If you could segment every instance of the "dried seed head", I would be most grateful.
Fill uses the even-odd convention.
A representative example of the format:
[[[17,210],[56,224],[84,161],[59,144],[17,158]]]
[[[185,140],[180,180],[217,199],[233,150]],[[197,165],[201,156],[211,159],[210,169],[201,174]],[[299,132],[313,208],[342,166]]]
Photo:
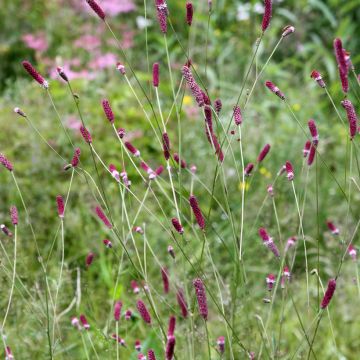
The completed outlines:
[[[104,243],[105,247],[110,248],[112,248],[112,242],[109,240],[108,239],[104,239],[103,241],[103,245]]]
[[[283,38],[295,32],[295,27],[291,25],[288,25],[284,27],[282,31],[282,36]]]
[[[173,248],[170,244],[167,249],[168,252],[173,259],[175,259],[175,253]]]
[[[324,309],[328,306],[334,294],[336,287],[336,280],[334,279],[330,279],[322,301],[321,304],[321,308]]]
[[[193,25],[192,24],[193,16],[193,4],[191,2],[187,2],[186,5],[186,21],[189,26]]]
[[[170,315],[169,321],[167,337],[170,338],[168,337],[174,336],[175,329],[176,323],[176,317],[172,315],[171,317]]]
[[[329,230],[330,230],[333,235],[339,235],[340,231],[339,230],[334,224],[332,221],[327,221],[327,225]]]
[[[114,122],[114,115],[109,102],[107,99],[103,99],[102,102],[102,106],[106,117],[112,125]]]
[[[57,72],[58,74],[64,81],[68,82],[69,80],[67,76],[62,67],[57,67]]]
[[[319,137],[315,121],[312,119],[311,118],[308,122],[309,131],[310,131],[312,137],[312,141],[314,145],[317,145],[319,140]]]
[[[263,148],[258,156],[257,161],[258,163],[262,162],[269,152],[271,147],[270,144],[266,144]]]
[[[165,294],[169,293],[169,278],[168,271],[166,267],[162,267],[161,269],[161,273],[163,284],[163,289]]]
[[[91,329],[90,328],[90,326],[84,314],[81,314],[79,318],[80,318],[81,323],[85,330]]]
[[[280,98],[283,100],[285,100],[285,96],[280,90],[277,86],[270,81],[266,81],[265,84],[265,85],[270,91],[274,93]]]
[[[81,134],[84,140],[89,144],[93,143],[92,142],[92,138],[90,132],[83,126],[81,126],[80,129]]]
[[[247,177],[250,176],[252,171],[254,167],[254,164],[252,163],[248,163],[250,164],[247,164],[244,170],[245,177],[246,175]]]
[[[266,230],[267,229],[261,228],[260,228],[258,232],[263,241],[263,243],[275,256],[276,257],[280,257],[280,254],[278,249],[273,240],[269,235]]]
[[[315,158],[316,152],[316,146],[312,144],[311,144],[308,160],[307,162],[308,166],[311,166]]]
[[[233,109],[233,114],[235,125],[238,126],[242,124],[242,116],[240,107],[237,104]]]
[[[184,65],[182,69],[182,73],[184,78],[192,93],[199,107],[205,106],[204,105],[204,98],[201,90],[199,86],[196,82],[189,67],[185,65]]]
[[[157,12],[157,16],[160,28],[162,33],[167,33],[167,22],[168,12],[167,5],[165,1],[166,0],[155,0],[155,4]]]
[[[87,268],[91,265],[93,261],[95,256],[93,252],[90,252],[86,257],[85,263]]]
[[[189,199],[190,205],[197,222],[200,228],[203,230],[205,229],[205,220],[202,213],[200,208],[198,204],[197,198],[193,195],[191,195]]]
[[[225,337],[223,336],[221,336],[217,338],[217,342],[218,350],[220,354],[224,354],[225,350]]]
[[[96,14],[98,15],[100,19],[104,20],[105,18],[105,14],[103,10],[95,0],[86,0],[89,5]]]
[[[72,167],[74,167],[74,168],[78,166],[80,158],[81,151],[80,148],[76,148],[74,152],[74,153],[71,163]]]
[[[33,79],[46,89],[50,88],[48,83],[37,71],[32,65],[29,61],[23,61],[22,64],[24,68]]]
[[[16,207],[17,206],[11,206],[10,209],[10,213],[11,221],[13,225],[18,225],[18,211]]]
[[[130,142],[127,141],[125,142],[124,143],[126,147],[130,152],[132,154],[136,157],[139,157],[140,155],[140,151],[133,146]]]
[[[214,103],[214,107],[215,111],[217,114],[218,116],[222,108],[222,104],[221,99],[217,98],[218,99],[215,99]]]
[[[145,304],[142,300],[138,300],[137,303],[137,308],[139,312],[140,316],[141,316],[145,323],[150,324],[151,324],[151,318],[150,313],[149,313]]]
[[[14,112],[21,116],[26,118],[26,114],[18,107],[15,107],[14,110]]]
[[[12,163],[8,160],[4,154],[0,153],[0,164],[2,164],[7,170],[12,171],[13,171],[13,167]]]
[[[126,70],[124,65],[119,62],[118,62],[116,66],[117,70],[123,75],[127,74],[126,73]]]
[[[114,306],[114,319],[115,321],[119,321],[120,319],[122,306],[122,302],[121,301],[117,301]]]
[[[182,289],[179,289],[177,293],[177,301],[179,306],[181,310],[182,316],[185,318],[187,318],[188,314],[188,307],[184,293]]]
[[[351,243],[348,248],[348,253],[351,257],[353,261],[356,261],[357,252],[355,248]]]
[[[290,182],[291,181],[294,179],[294,172],[292,164],[288,161],[287,160],[285,166],[287,174],[287,178]]]
[[[168,338],[166,346],[165,353],[166,360],[172,360],[174,355],[175,342],[175,337],[172,336]]]
[[[195,289],[195,294],[197,299],[199,310],[200,315],[205,319],[203,320],[207,320],[208,316],[208,308],[206,295],[205,288],[203,282],[200,278],[196,278],[193,282],[193,285]]]
[[[351,101],[346,99],[341,102],[341,104],[345,110],[346,111],[349,124],[349,128],[350,138],[351,140],[355,137],[357,129],[357,116],[354,107],[351,102]]]
[[[179,220],[180,219],[173,217],[175,218],[171,218],[173,219],[171,220],[174,227],[177,232],[182,235],[184,232],[184,230]]]
[[[264,0],[264,13],[262,23],[262,31],[265,32],[268,27],[269,27],[272,14],[272,0]]]
[[[60,195],[59,194],[56,198],[58,213],[59,217],[62,218],[64,217],[64,209],[65,209],[63,197]]]
[[[170,142],[168,134],[165,131],[162,135],[163,145],[163,152],[165,160],[169,160],[170,156]]]
[[[271,291],[273,288],[274,283],[275,285],[275,275],[271,273],[269,275],[268,274],[266,278],[266,282],[268,290],[269,291]]]
[[[311,74],[311,78],[313,78],[318,84],[321,88],[325,88],[326,86],[325,82],[323,80],[321,75],[317,70],[313,70]]]
[[[303,152],[303,157],[306,158],[310,151],[311,143],[312,142],[308,140],[304,145]]]
[[[158,64],[157,62],[153,64],[153,72],[152,70],[153,78],[153,85],[154,87],[158,87],[159,85],[159,62]]]
[[[132,289],[134,293],[134,294],[138,294],[140,292],[140,288],[138,284],[135,280],[132,280],[130,284]]]
[[[154,351],[151,349],[149,349],[147,355],[148,353],[148,360],[156,360],[156,357]]]
[[[97,206],[95,209],[95,211],[98,217],[104,224],[104,225],[110,229],[112,229],[112,225],[107,217],[101,208],[102,207]]]

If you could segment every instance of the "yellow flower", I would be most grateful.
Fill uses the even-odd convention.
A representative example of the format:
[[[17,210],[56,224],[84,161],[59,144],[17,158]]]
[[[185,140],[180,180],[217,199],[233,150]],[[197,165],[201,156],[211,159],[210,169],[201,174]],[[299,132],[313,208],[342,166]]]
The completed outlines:
[[[292,104],[294,105],[292,106],[294,111],[299,111],[301,107],[301,105],[297,103],[294,103],[296,104]]]
[[[271,172],[270,172],[264,167],[260,167],[259,171],[261,175],[262,175],[266,178],[271,178]]]
[[[185,95],[183,99],[183,104],[186,105],[191,105],[192,103],[192,97],[187,95]]]
[[[245,189],[245,191],[249,191],[248,190],[250,186],[249,182],[245,182],[247,181],[243,182],[240,182],[239,185],[239,190],[241,190]]]

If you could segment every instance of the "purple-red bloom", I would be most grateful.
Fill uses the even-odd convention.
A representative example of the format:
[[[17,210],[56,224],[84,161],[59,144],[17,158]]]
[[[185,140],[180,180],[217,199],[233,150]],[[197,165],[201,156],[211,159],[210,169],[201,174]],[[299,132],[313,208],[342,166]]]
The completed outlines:
[[[204,98],[201,89],[197,83],[196,82],[189,67],[185,65],[184,65],[182,69],[182,73],[184,78],[192,93],[199,107],[205,106],[204,105]]]
[[[158,87],[159,85],[159,62],[158,64],[157,62],[153,64],[153,72],[152,70],[153,78],[153,85],[154,87]]]
[[[84,140],[89,144],[93,143],[92,142],[92,138],[90,132],[83,126],[81,126],[80,129],[81,134]]]
[[[102,106],[106,117],[112,125],[114,122],[114,115],[108,100],[107,99],[103,99],[102,102]]]
[[[156,360],[156,357],[154,351],[151,349],[149,349],[148,352],[148,360]]]
[[[306,141],[305,145],[304,143],[303,154],[304,158],[306,158],[310,151],[311,143],[311,141],[307,140],[309,141]]]
[[[22,64],[24,68],[32,78],[36,81],[42,86],[46,89],[50,86],[49,85],[47,81],[42,77],[32,65],[29,61],[23,61]]]
[[[80,317],[79,317],[83,327],[84,327],[85,330],[87,330],[91,327],[90,326],[84,314],[81,314]]]
[[[165,160],[169,160],[170,156],[170,142],[168,134],[165,131],[162,135],[163,145],[163,152]]]
[[[265,84],[265,85],[270,91],[274,93],[280,98],[283,100],[285,100],[285,96],[275,84],[270,81],[266,81]]]
[[[184,232],[184,230],[179,220],[180,219],[173,217],[175,218],[171,218],[173,219],[171,220],[174,227],[177,232],[182,235]]]
[[[332,221],[327,221],[327,225],[329,230],[330,230],[333,235],[339,235],[340,231],[339,230],[334,224]]]
[[[189,26],[191,26],[193,18],[193,6],[191,2],[187,2],[186,5],[186,21]]]
[[[137,303],[137,308],[139,312],[140,315],[145,322],[145,323],[150,324],[151,324],[151,318],[150,313],[149,313],[145,304],[142,300],[138,300]]]
[[[92,263],[95,256],[93,252],[90,252],[86,257],[85,263],[87,268],[88,267],[92,264]]]
[[[98,15],[100,19],[104,20],[105,18],[105,14],[103,10],[95,0],[86,0],[89,5],[96,14]]]
[[[250,164],[247,164],[244,170],[244,175],[246,176],[250,176],[252,171],[254,167],[254,164],[252,163],[248,163]]]
[[[95,211],[98,217],[104,224],[104,225],[110,229],[112,229],[112,225],[107,217],[101,208],[102,207],[97,206],[95,209]]]
[[[112,242],[109,240],[108,239],[104,239],[103,241],[103,245],[104,243],[105,247],[110,248],[112,248]]]
[[[266,157],[269,152],[271,147],[270,144],[266,144],[263,148],[258,156],[257,161],[259,162],[263,161],[265,157]]]
[[[179,289],[177,293],[177,301],[179,306],[181,310],[182,316],[185,318],[187,318],[188,314],[188,306],[185,297],[185,295],[182,289]]]
[[[221,336],[217,338],[217,342],[218,350],[220,354],[224,354],[225,350],[225,337],[223,336]]]
[[[173,157],[176,163],[179,164],[180,164],[181,168],[186,168],[187,165],[185,160],[181,159],[180,158],[178,153],[174,153]]]
[[[77,167],[79,163],[81,151],[80,148],[76,148],[74,152],[74,153],[71,163],[72,167]]]
[[[122,306],[122,302],[121,301],[117,301],[114,306],[114,319],[115,321],[119,321],[120,319]]]
[[[325,88],[326,86],[325,82],[323,80],[321,75],[317,70],[313,70],[311,74],[311,78],[312,78],[317,82],[320,87]]]
[[[157,16],[161,31],[165,34],[167,33],[167,22],[168,12],[167,5],[165,1],[166,0],[155,0],[155,4],[157,12]]]
[[[336,287],[336,280],[334,279],[330,279],[322,301],[321,304],[321,308],[324,309],[328,306],[334,294]]]
[[[271,273],[266,277],[266,283],[269,291],[271,291],[273,288],[274,283],[275,285],[275,275]]]
[[[290,182],[291,181],[294,179],[294,172],[292,164],[288,161],[286,161],[285,166],[285,167],[287,174],[287,178]]]
[[[17,206],[11,206],[10,209],[10,214],[11,220],[13,225],[17,225],[18,223],[18,211],[16,207]]]
[[[199,226],[203,231],[205,227],[205,220],[202,213],[200,208],[198,204],[197,198],[193,195],[191,195],[189,199],[190,205],[197,222]]]
[[[140,151],[136,148],[129,142],[127,141],[128,142],[124,142],[124,143],[126,147],[130,152],[131,153],[136,157],[139,157],[140,155]]]
[[[175,337],[173,336],[169,337],[168,337],[167,343],[166,345],[165,354],[166,360],[172,360],[174,355],[175,342]]]
[[[203,320],[207,320],[208,316],[208,308],[206,294],[205,288],[203,282],[200,278],[196,278],[193,282],[193,285],[195,289],[195,294],[197,299],[199,310],[200,315],[205,319]]]
[[[176,323],[176,317],[172,315],[171,317],[170,315],[169,321],[167,337],[170,338],[168,337],[174,336],[174,334]]]
[[[242,116],[240,107],[237,104],[233,109],[233,114],[235,125],[239,126],[240,125],[242,124]]]
[[[272,14],[272,0],[264,0],[264,6],[265,8],[262,23],[262,30],[263,32],[266,31],[266,30],[270,24],[270,22]]]
[[[164,293],[167,294],[169,291],[169,277],[167,268],[163,267],[161,269],[161,273],[163,284]]]
[[[58,213],[59,217],[62,218],[64,217],[64,207],[65,209],[63,197],[60,195],[59,194],[56,198]]]
[[[319,140],[319,137],[315,121],[312,119],[311,118],[308,122],[309,131],[310,131],[312,137],[312,141],[314,145],[317,145]]]
[[[349,128],[350,138],[351,140],[355,137],[357,129],[357,116],[354,107],[351,102],[352,101],[345,99],[347,100],[343,100],[341,103],[347,114],[347,116],[349,124]]]
[[[215,99],[214,103],[214,107],[215,111],[217,114],[218,116],[222,108],[222,104],[221,99],[217,98],[219,99]]]
[[[276,257],[280,257],[280,255],[277,247],[273,241],[273,239],[272,239],[264,228],[260,228],[258,232],[260,237],[262,238],[264,244]]]
[[[7,170],[12,171],[13,171],[13,167],[12,163],[8,160],[4,154],[0,153],[0,164],[2,164]]]
[[[315,158],[316,152],[316,146],[313,144],[311,144],[308,160],[307,162],[308,166],[311,166]]]

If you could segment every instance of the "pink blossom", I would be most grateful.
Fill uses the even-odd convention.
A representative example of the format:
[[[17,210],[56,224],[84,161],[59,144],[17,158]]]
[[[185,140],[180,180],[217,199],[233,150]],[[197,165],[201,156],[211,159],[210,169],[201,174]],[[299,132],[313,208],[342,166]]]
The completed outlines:
[[[22,40],[28,48],[32,49],[39,52],[43,52],[47,50],[48,48],[48,43],[45,32],[38,32],[36,33],[30,33],[24,34],[21,38]]]

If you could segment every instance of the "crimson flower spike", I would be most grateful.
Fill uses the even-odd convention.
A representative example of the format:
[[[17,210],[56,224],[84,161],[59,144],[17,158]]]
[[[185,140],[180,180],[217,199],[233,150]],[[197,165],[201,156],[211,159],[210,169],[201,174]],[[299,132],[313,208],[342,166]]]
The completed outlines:
[[[220,113],[222,108],[222,104],[221,99],[217,98],[219,99],[215,99],[214,103],[214,107],[215,111],[217,114],[218,116],[219,114]]]
[[[80,129],[81,134],[83,138],[86,143],[91,144],[92,142],[92,137],[89,131],[83,126],[81,126]]]
[[[208,316],[208,308],[206,294],[205,288],[203,282],[200,278],[197,278],[193,280],[193,285],[195,289],[195,294],[197,299],[199,310],[200,315],[205,319],[203,320],[207,320]]]
[[[85,331],[86,330],[90,329],[90,326],[84,314],[81,314],[80,317],[79,317],[83,327],[84,327]]]
[[[280,99],[285,100],[285,96],[275,84],[270,81],[266,81],[265,84],[265,85],[269,90],[277,95]]]
[[[186,5],[186,21],[189,26],[193,25],[192,24],[193,16],[193,4],[191,2],[187,2]]]
[[[336,280],[334,279],[330,279],[328,283],[328,285],[321,303],[321,308],[324,309],[328,306],[334,294],[336,287]]]
[[[311,78],[313,78],[321,88],[325,88],[326,86],[325,82],[323,80],[321,75],[317,70],[313,70],[311,73]]]
[[[105,247],[110,248],[112,248],[112,242],[109,240],[108,239],[104,239],[103,241],[103,245],[104,243]]]
[[[261,151],[257,159],[257,163],[258,161],[259,163],[263,161],[269,152],[271,147],[270,144],[266,144]]]
[[[95,256],[93,252],[89,252],[87,256],[85,262],[87,268],[91,265],[93,261]]]
[[[114,320],[118,322],[120,319],[122,306],[122,302],[121,301],[117,301],[114,306]]]
[[[178,153],[174,153],[173,157],[174,157],[175,162],[178,164],[180,164],[181,168],[186,168],[187,165],[185,160],[181,159],[180,158]]]
[[[272,0],[264,0],[264,9],[265,7],[262,23],[262,31],[265,32],[268,27],[269,27],[272,14]]]
[[[169,321],[167,337],[170,338],[168,337],[174,336],[174,334],[176,323],[176,317],[172,315],[171,317],[170,315]]]
[[[162,135],[163,145],[163,152],[165,160],[169,160],[170,156],[170,142],[168,134],[165,131]]]
[[[309,131],[310,131],[312,137],[312,141],[315,146],[318,144],[319,138],[319,137],[315,121],[312,119],[311,118],[308,122]]]
[[[154,351],[151,349],[149,349],[147,355],[148,353],[148,360],[156,360],[156,357]]]
[[[22,64],[24,68],[33,79],[46,89],[50,88],[48,83],[37,71],[32,65],[29,61],[23,61]]]
[[[249,176],[250,176],[252,171],[254,167],[254,164],[252,163],[248,163],[250,164],[247,164],[244,170],[244,175],[248,177]]]
[[[57,67],[56,70],[59,76],[66,82],[70,81],[69,80],[67,76],[62,67]]]
[[[153,73],[153,85],[154,87],[158,87],[159,85],[159,62],[158,64],[157,62],[153,64],[152,75]]]
[[[277,247],[273,241],[273,239],[272,239],[264,228],[260,228],[258,232],[260,237],[262,238],[264,244],[277,258],[280,257],[279,251]]]
[[[12,170],[13,172],[13,167],[12,163],[8,160],[4,154],[0,153],[0,164],[4,166],[5,168],[11,172]]]
[[[303,157],[306,158],[308,155],[310,151],[311,143],[311,141],[306,141],[305,145],[304,143],[303,153]]]
[[[11,206],[10,209],[10,213],[11,221],[14,226],[17,225],[18,225],[18,211],[16,207],[17,206]]]
[[[114,122],[114,115],[109,102],[107,99],[103,99],[102,102],[102,106],[106,117],[112,125]]]
[[[65,209],[63,197],[60,195],[59,194],[56,198],[58,213],[58,214],[60,218],[64,218],[64,209]]]
[[[166,34],[167,32],[167,22],[168,12],[167,5],[165,1],[166,0],[155,0],[155,4],[157,12],[157,16],[160,28],[162,33]]]
[[[334,41],[333,46],[334,44],[334,50],[336,58],[339,68],[343,73],[347,73],[347,65],[344,50],[342,44],[342,42],[340,38],[336,38]]]
[[[285,169],[287,173],[287,178],[290,182],[291,181],[294,179],[294,172],[292,164],[288,161],[286,161],[285,165]]]
[[[81,151],[80,148],[76,148],[74,152],[74,153],[71,163],[72,167],[74,167],[74,168],[78,166],[80,158]]]
[[[351,140],[355,137],[357,129],[357,116],[354,108],[351,102],[351,101],[346,99],[341,102],[341,104],[345,110],[346,111],[349,124],[349,128],[350,138]]]
[[[161,273],[163,284],[164,293],[167,294],[169,293],[169,277],[167,268],[163,267],[161,269]]]
[[[104,224],[104,225],[110,229],[112,229],[112,225],[107,217],[101,208],[102,207],[97,206],[95,209],[95,211],[98,217]]]
[[[316,152],[316,146],[313,144],[311,144],[308,160],[307,162],[308,166],[311,166],[312,165],[315,158]]]
[[[191,195],[189,199],[190,205],[197,222],[200,228],[203,230],[205,229],[205,220],[202,213],[200,208],[198,204],[197,198],[193,195]]]
[[[136,340],[135,343],[135,350],[139,352],[141,351],[141,344],[140,340]]]
[[[179,307],[180,307],[183,318],[187,318],[188,314],[188,307],[185,296],[184,292],[182,289],[178,289],[177,296],[177,300]]]
[[[199,86],[196,82],[189,67],[185,65],[184,65],[182,69],[182,73],[184,78],[192,93],[199,107],[200,107],[204,106],[204,98],[201,90]]]
[[[138,300],[136,305],[140,315],[146,324],[151,324],[151,318],[150,313],[149,313],[145,304],[142,300]]]
[[[237,104],[233,109],[233,114],[235,125],[238,126],[242,124],[242,116],[240,107]]]
[[[329,230],[330,230],[333,235],[339,235],[340,231],[339,230],[334,224],[332,221],[327,221],[327,225]]]
[[[172,360],[174,355],[175,343],[176,341],[174,336],[172,336],[168,338],[166,346],[165,353],[166,360]]]
[[[174,227],[177,232],[182,235],[184,232],[184,230],[178,218],[172,218],[172,220],[171,220]]]
[[[124,143],[126,147],[129,151],[132,154],[136,157],[139,157],[140,155],[140,151],[136,148],[129,142],[124,142]]]
[[[103,10],[95,0],[86,0],[88,4],[92,9],[99,17],[100,19],[105,20],[105,14]]]

